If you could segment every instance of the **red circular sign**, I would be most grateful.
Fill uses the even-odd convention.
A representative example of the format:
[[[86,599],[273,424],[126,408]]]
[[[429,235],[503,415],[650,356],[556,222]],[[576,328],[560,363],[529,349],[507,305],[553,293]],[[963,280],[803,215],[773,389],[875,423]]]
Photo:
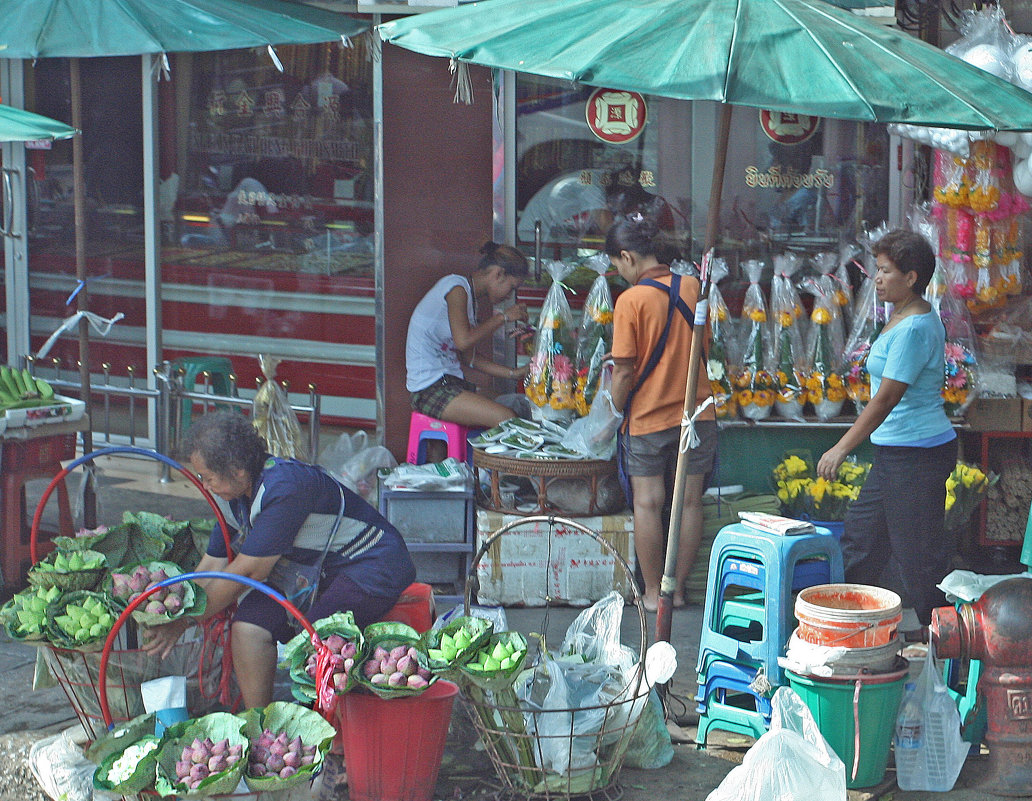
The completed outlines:
[[[608,143],[620,144],[632,141],[640,135],[646,123],[647,111],[645,99],[641,94],[635,92],[600,88],[591,93],[586,103],[585,113],[588,126],[596,137]]]
[[[776,142],[786,145],[795,145],[806,141],[812,137],[819,127],[820,121],[819,117],[795,113],[760,110],[760,124],[767,137]]]

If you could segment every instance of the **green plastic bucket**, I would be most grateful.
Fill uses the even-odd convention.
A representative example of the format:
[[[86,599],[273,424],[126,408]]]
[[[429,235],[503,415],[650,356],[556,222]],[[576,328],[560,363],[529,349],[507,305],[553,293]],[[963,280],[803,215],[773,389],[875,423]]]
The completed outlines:
[[[909,669],[902,658],[903,667],[886,673],[864,674],[848,677],[821,678],[796,674],[785,670],[789,685],[801,698],[810,710],[822,734],[845,765],[846,787],[851,789],[876,785],[883,779],[887,766],[897,715]],[[859,742],[859,754],[854,746]]]

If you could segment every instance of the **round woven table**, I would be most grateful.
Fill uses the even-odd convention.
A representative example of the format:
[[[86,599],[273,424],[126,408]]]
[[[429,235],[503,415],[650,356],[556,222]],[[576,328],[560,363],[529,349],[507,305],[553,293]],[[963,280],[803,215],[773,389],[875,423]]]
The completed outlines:
[[[481,487],[479,469],[490,470],[490,497],[477,499],[479,506],[490,511],[519,515],[538,514],[547,514],[556,510],[547,502],[547,482],[555,478],[578,479],[586,482],[590,489],[590,500],[587,516],[599,515],[598,494],[600,480],[607,476],[616,474],[616,460],[527,459],[489,453],[474,447],[473,454],[474,487]],[[503,505],[500,489],[500,481],[502,474],[526,478],[533,482],[537,491],[537,506],[532,510],[519,510]],[[563,511],[564,516],[577,516]]]

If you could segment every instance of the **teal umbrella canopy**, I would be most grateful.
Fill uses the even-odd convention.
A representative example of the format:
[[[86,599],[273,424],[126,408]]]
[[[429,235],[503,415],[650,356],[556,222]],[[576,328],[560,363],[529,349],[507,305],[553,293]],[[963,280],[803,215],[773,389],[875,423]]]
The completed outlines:
[[[65,139],[74,136],[78,131],[74,128],[58,121],[41,115],[0,104],[0,141],[6,142]]]
[[[0,58],[88,57],[207,51],[287,44],[311,44],[327,42],[365,32],[370,25],[344,15],[284,0],[0,0]]]
[[[833,118],[939,126],[964,129],[1032,130],[1032,95],[901,31],[869,21],[822,0],[483,0],[479,2],[386,22],[377,27],[383,40],[420,53],[587,84],[688,100],[705,100]]]

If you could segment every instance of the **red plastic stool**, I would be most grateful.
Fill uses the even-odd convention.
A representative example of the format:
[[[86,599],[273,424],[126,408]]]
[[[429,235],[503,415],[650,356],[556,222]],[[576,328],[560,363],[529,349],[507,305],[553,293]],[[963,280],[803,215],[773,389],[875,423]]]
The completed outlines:
[[[0,495],[0,516],[2,528],[2,543],[0,547],[0,565],[5,583],[10,587],[20,587],[23,583],[27,568],[32,562],[30,550],[30,529],[27,518],[25,485],[30,481],[40,479],[52,480],[62,469],[61,461],[74,457],[76,437],[74,433],[50,437],[38,437],[25,440],[8,439],[4,441],[2,455],[3,465]],[[58,484],[59,533],[69,537],[74,535],[74,527],[67,487],[63,481]],[[40,552],[45,554],[53,548],[52,544],[44,541],[39,543]]]
[[[404,590],[394,607],[384,616],[383,620],[401,622],[409,625],[421,634],[430,629],[436,617],[436,613],[431,585],[417,582],[410,585]]]
[[[469,429],[459,424],[436,419],[413,410],[410,420],[410,428],[406,461],[411,464],[423,464],[426,460],[426,450],[425,441],[436,440],[447,442],[447,456],[463,461],[467,461],[469,448],[467,440]]]

